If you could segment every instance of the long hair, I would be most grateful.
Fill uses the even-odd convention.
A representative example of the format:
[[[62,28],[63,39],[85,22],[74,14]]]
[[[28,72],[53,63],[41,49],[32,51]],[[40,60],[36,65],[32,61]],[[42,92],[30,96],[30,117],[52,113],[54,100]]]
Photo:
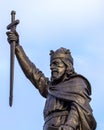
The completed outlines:
[[[66,71],[65,74],[66,78],[68,78],[72,75],[76,73],[72,64],[69,60],[65,59],[61,59],[63,63],[64,63],[66,67]]]

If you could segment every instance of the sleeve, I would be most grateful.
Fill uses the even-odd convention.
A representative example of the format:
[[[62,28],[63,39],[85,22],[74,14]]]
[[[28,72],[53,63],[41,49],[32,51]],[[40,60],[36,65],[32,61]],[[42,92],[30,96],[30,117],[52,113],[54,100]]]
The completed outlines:
[[[32,63],[26,55],[22,47],[22,46],[17,45],[15,50],[16,56],[21,67],[25,75],[32,83],[39,91],[40,93],[43,97],[47,97],[48,92],[47,90],[49,82],[48,78],[46,78],[42,72],[37,68],[36,68],[35,64]]]

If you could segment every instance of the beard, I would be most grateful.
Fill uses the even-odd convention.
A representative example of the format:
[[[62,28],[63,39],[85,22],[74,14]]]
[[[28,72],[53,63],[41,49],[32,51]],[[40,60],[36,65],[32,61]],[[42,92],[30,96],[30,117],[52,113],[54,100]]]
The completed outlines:
[[[56,84],[62,81],[63,81],[64,77],[65,77],[65,73],[60,73],[56,71],[55,71],[51,73],[51,80],[52,84]]]

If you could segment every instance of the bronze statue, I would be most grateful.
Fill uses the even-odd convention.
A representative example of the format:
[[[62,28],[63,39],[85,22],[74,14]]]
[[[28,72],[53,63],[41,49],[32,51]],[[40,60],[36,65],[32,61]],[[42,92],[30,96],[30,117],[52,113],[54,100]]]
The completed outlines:
[[[37,88],[42,96],[47,99],[46,100],[46,101],[44,109],[44,125],[43,130],[95,130],[96,128],[96,124],[90,104],[91,98],[90,99],[91,91],[91,86],[88,80],[83,76],[75,72],[73,64],[73,58],[72,58],[70,50],[67,49],[62,47],[58,49],[55,51],[51,51],[50,54],[50,60],[51,78],[50,80],[36,67],[34,63],[32,63],[26,55],[22,47],[19,42],[19,36],[17,32],[8,31],[7,33],[8,39],[8,41],[11,45],[15,40],[15,53],[19,63],[23,71],[27,78],[31,81],[35,88]]]

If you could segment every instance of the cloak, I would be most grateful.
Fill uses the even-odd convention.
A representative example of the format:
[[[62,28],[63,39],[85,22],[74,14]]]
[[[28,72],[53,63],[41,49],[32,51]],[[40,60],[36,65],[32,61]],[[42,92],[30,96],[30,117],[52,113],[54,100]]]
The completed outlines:
[[[74,106],[76,107],[79,117],[81,123],[80,124],[80,130],[95,130],[96,126],[96,122],[93,116],[91,107],[90,107],[89,103],[91,99],[90,97],[91,93],[91,86],[89,82],[86,78],[81,75],[77,75],[77,74],[73,76],[72,76],[67,80],[58,84],[54,85],[50,85],[49,90],[49,94],[50,94],[62,100],[67,101],[73,103]]]

